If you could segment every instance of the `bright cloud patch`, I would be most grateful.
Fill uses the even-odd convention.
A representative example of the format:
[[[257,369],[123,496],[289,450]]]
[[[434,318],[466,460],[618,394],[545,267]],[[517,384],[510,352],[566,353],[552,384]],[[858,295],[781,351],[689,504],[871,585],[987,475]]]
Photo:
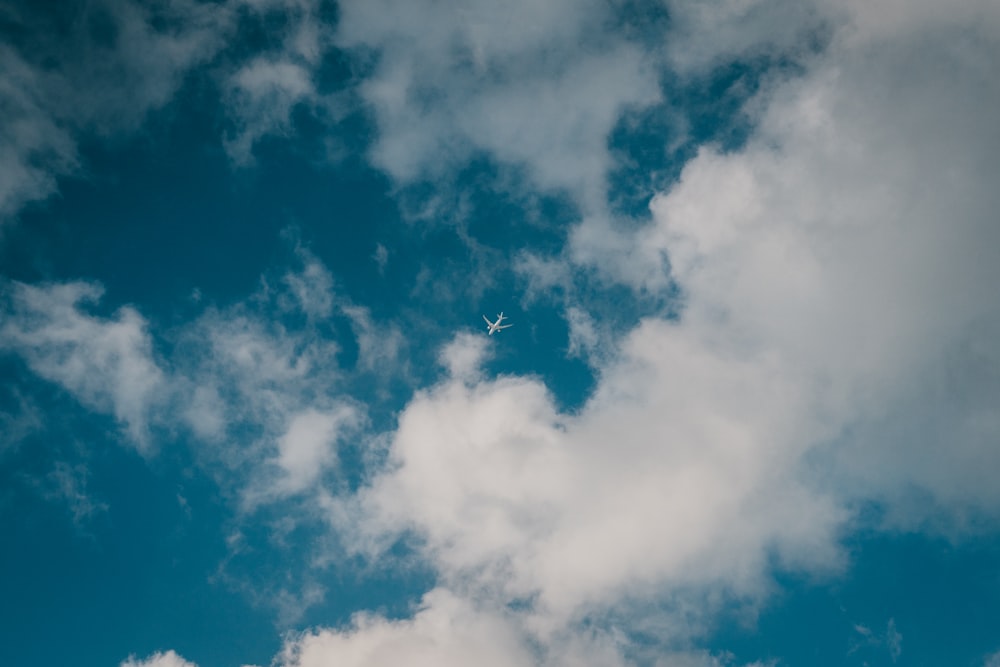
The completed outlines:
[[[282,470],[282,477],[276,484],[276,490],[282,493],[295,493],[307,488],[316,482],[323,470],[334,463],[336,442],[339,430],[343,424],[357,419],[355,413],[350,407],[343,407],[331,413],[322,413],[310,410],[296,416],[292,419],[286,432],[279,440],[278,445],[279,453],[274,462]]]
[[[544,387],[529,379],[507,378],[470,385],[453,380],[417,397],[403,414],[392,445],[391,469],[361,497],[375,527],[385,530],[414,528],[426,540],[424,550],[450,584],[477,598],[484,595],[501,604],[525,599],[541,628],[561,627],[570,620],[609,609],[648,590],[684,591],[700,585],[739,597],[766,592],[766,568],[772,553],[791,567],[827,568],[838,564],[834,533],[844,514],[830,498],[806,486],[800,458],[824,427],[797,416],[811,411],[807,396],[798,396],[774,361],[758,363],[721,359],[674,325],[648,322],[629,338],[622,361],[607,369],[600,390],[577,417],[558,415]]]
[[[502,615],[479,612],[468,604],[442,591],[434,591],[426,595],[423,606],[411,620],[394,622],[373,616],[357,616],[351,627],[342,632],[325,630],[305,634],[289,642],[277,659],[281,667],[317,667],[334,663],[346,667],[374,667],[387,664],[438,665],[445,667],[466,665],[472,662],[493,667],[514,667],[531,663],[531,652]]]
[[[345,2],[337,42],[347,48],[377,48],[381,55],[376,73],[360,90],[375,112],[381,133],[372,153],[375,163],[403,182],[427,176],[437,179],[481,150],[504,163],[528,167],[534,180],[544,188],[565,188],[589,204],[599,207],[604,193],[604,173],[611,165],[604,139],[626,106],[651,104],[659,98],[654,71],[647,66],[639,49],[616,35],[602,31],[602,23],[613,19],[604,3],[570,0],[540,4],[529,1],[503,4],[474,1],[452,6],[430,2],[414,3],[390,1],[380,2]]]
[[[1000,365],[995,342],[1000,313],[994,287],[1000,277],[1000,232],[993,214],[1000,202],[986,175],[997,165],[998,135],[986,109],[1000,101],[996,87],[986,83],[981,69],[961,70],[947,50],[928,51],[924,41],[905,35],[891,45],[850,42],[850,53],[836,49],[807,77],[773,90],[756,136],[744,152],[725,156],[706,149],[686,167],[677,187],[653,201],[654,224],[636,238],[638,253],[660,248],[669,255],[673,274],[689,295],[682,324],[734,356],[776,355],[801,374],[799,393],[815,391],[832,424],[853,431],[833,457],[867,481],[867,492],[898,494],[908,483],[922,484],[947,505],[970,505],[994,515],[1000,507],[993,483],[976,472],[985,460],[994,460],[990,445],[1000,434],[988,397],[1000,397]],[[996,48],[970,34],[968,45],[985,58],[997,58]],[[922,434],[903,426],[918,414],[933,415],[934,427],[917,416]],[[926,97],[929,89],[950,91]],[[960,115],[962,124],[946,121]]]
[[[120,667],[197,667],[194,664],[185,660],[175,652],[171,650],[166,652],[159,652],[154,654],[143,660],[131,657],[121,663]]]

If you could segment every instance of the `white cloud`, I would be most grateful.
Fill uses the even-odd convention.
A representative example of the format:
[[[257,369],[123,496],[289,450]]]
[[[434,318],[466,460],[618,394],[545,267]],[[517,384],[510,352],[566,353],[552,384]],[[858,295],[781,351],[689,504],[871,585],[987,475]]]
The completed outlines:
[[[428,592],[410,618],[394,620],[371,614],[356,614],[348,626],[340,629],[321,629],[290,636],[274,662],[275,667],[320,667],[328,664],[343,667],[380,667],[384,665],[405,664],[417,667],[458,667],[472,664],[501,667],[624,667],[633,663],[625,654],[626,643],[619,634],[591,630],[560,635],[545,643],[538,643],[525,628],[517,613],[485,608],[439,588]],[[660,651],[645,657],[643,663],[663,667],[734,667],[737,663],[728,655],[717,656],[703,651]],[[745,667],[766,667],[765,663],[754,663]]]
[[[1000,169],[1000,136],[991,110],[1000,105],[1000,89],[989,73],[1000,60],[996,42],[988,36],[1000,22],[974,1],[944,19],[926,7],[917,23],[909,13],[894,30],[871,20],[885,20],[885,12],[858,11],[802,76],[772,83],[756,102],[759,125],[744,149],[725,154],[707,147],[685,167],[679,183],[652,203],[654,222],[627,243],[604,226],[585,222],[573,235],[573,257],[643,289],[656,290],[668,284],[661,254],[669,255],[670,277],[679,282],[686,302],[680,327],[721,354],[737,359],[774,358],[781,360],[781,378],[813,401],[816,415],[801,413],[797,419],[827,424],[834,446],[821,450],[843,475],[839,482],[861,496],[887,501],[900,520],[917,520],[933,507],[909,507],[908,489],[921,488],[950,513],[1000,515],[1000,496],[988,471],[1000,464],[994,443],[1000,432],[993,406],[1000,397],[1000,307],[994,289],[1000,278],[1000,233],[995,214],[1000,202],[991,174]]]
[[[820,1],[765,0],[666,0],[671,19],[669,30],[665,37],[666,47],[671,66],[681,74],[696,74],[738,59],[750,59],[766,56],[801,57],[809,48],[811,39],[821,38],[839,22],[842,13],[835,4]]]
[[[189,662],[180,656],[174,650],[169,650],[165,652],[158,652],[151,655],[145,659],[139,659],[134,656],[131,656],[121,663],[119,667],[198,667],[193,663]]]
[[[465,332],[457,335],[447,344],[443,347],[439,356],[439,361],[447,370],[452,377],[461,381],[474,381],[481,378],[481,364],[488,359],[491,352],[488,347],[489,341],[483,335]]]
[[[153,355],[152,344],[145,320],[132,308],[122,307],[110,319],[88,314],[83,304],[98,302],[102,289],[94,284],[76,282],[38,287],[19,283],[10,283],[8,287],[8,315],[0,329],[0,348],[20,353],[34,373],[64,387],[90,408],[113,414],[124,427],[133,443],[143,451],[151,445],[149,429],[152,409],[164,398],[166,379]]]
[[[297,308],[311,318],[327,318],[332,314],[334,303],[334,292],[333,277],[329,270],[310,252],[301,247],[297,249],[297,254],[302,264],[301,270],[287,272],[283,277],[282,281],[294,297],[296,304],[284,304],[286,308],[293,309]]]
[[[515,272],[527,281],[524,299],[529,303],[549,293],[556,287],[565,289],[571,282],[571,267],[564,262],[557,259],[547,259],[529,252],[523,252],[514,259],[513,267]]]
[[[461,333],[439,355],[450,376],[413,397],[389,437],[388,463],[355,498],[319,495],[345,540],[362,552],[406,534],[439,574],[439,586],[409,620],[359,615],[348,629],[314,631],[290,640],[279,659],[287,667],[336,664],[539,664],[626,664],[616,623],[632,630],[644,603],[664,603],[647,619],[678,661],[722,662],[688,649],[720,604],[766,600],[773,566],[827,573],[843,565],[837,542],[855,498],[883,500],[905,520],[921,521],[929,508],[907,506],[906,489],[927,490],[939,507],[1000,517],[997,401],[1000,397],[1000,308],[995,294],[1000,264],[998,165],[996,12],[974,1],[946,13],[923,2],[910,14],[891,2],[848,5],[834,15],[777,1],[673,5],[686,36],[723,36],[673,66],[693,69],[761,50],[796,50],[815,25],[832,30],[826,50],[802,58],[795,77],[773,76],[748,108],[757,124],[745,147],[727,153],[706,146],[685,168],[678,183],[652,203],[653,222],[632,235],[615,229],[603,215],[607,133],[624,106],[653,102],[657,89],[636,46],[609,38],[580,55],[577,44],[597,35],[603,14],[595,3],[527,3],[519,8],[468,4],[465,10],[386,1],[345,4],[339,31],[341,45],[379,48],[384,58],[363,90],[383,131],[372,156],[401,181],[452,167],[480,149],[506,163],[525,165],[539,187],[570,189],[590,214],[573,232],[564,267],[525,256],[524,264],[544,268],[538,289],[558,284],[581,264],[650,293],[679,282],[686,302],[679,321],[644,320],[599,361],[598,390],[576,414],[561,414],[539,379],[513,376],[486,379],[481,372],[489,338]],[[291,330],[269,317],[267,308],[292,302],[311,322],[341,311],[365,339],[371,313],[331,298],[323,273],[285,278],[283,296],[261,295],[262,312],[247,304],[209,312],[178,337],[200,351],[176,365],[194,400],[181,411],[195,433],[223,443],[236,425],[253,435],[217,454],[254,487],[243,495],[304,492],[336,464],[336,437],[354,414],[339,397],[338,347],[311,329]],[[145,386],[137,378],[160,377],[141,318],[129,308],[102,320],[77,307],[98,293],[89,285],[14,289],[19,317],[3,324],[3,345],[22,354],[32,368],[143,435],[161,379]],[[281,124],[290,105],[310,95],[305,55],[285,69],[274,60],[244,71],[245,90],[277,96],[254,113]],[[578,350],[593,349],[598,337],[581,311],[568,310]],[[897,657],[902,640],[890,620],[884,642]],[[360,342],[362,360],[377,346]]]
[[[44,73],[33,68],[9,47],[0,47],[0,103],[5,111],[0,128],[0,221],[14,214],[27,202],[45,198],[56,189],[55,175],[72,172],[79,165],[75,145],[67,130],[45,111]]]
[[[517,607],[524,632],[544,646],[584,619],[627,618],[644,601],[667,600],[660,636],[681,645],[699,636],[717,605],[736,600],[756,604],[767,598],[773,566],[831,573],[844,565],[837,543],[856,499],[881,501],[902,520],[921,521],[941,510],[1000,518],[997,400],[1000,396],[1000,300],[1000,228],[997,224],[1000,136],[992,111],[1000,106],[994,16],[974,1],[945,21],[929,8],[890,31],[865,10],[829,15],[830,41],[825,50],[802,58],[801,72],[771,78],[748,108],[757,124],[745,147],[725,153],[707,146],[686,166],[677,184],[652,202],[653,222],[633,234],[616,230],[597,214],[575,229],[566,257],[640,289],[660,293],[676,280],[685,304],[678,322],[646,319],[621,341],[618,357],[601,364],[597,391],[576,415],[560,414],[539,381],[522,377],[477,377],[477,345],[457,338],[441,354],[453,377],[416,395],[401,415],[389,449],[389,463],[354,504],[334,504],[334,522],[364,545],[385,545],[386,535],[415,534],[414,546],[438,569],[440,586],[489,610]],[[371,93],[382,111],[409,109],[411,77],[391,53]],[[404,143],[395,156],[390,132],[376,155],[401,178],[410,178],[428,145]],[[772,35],[763,22],[733,52],[798,44],[799,27]],[[891,621],[881,642],[898,658],[902,638]],[[781,17],[782,3],[743,3],[740,8]],[[905,494],[914,487],[929,493],[936,505],[915,507]],[[575,340],[581,347],[592,338],[583,318],[576,317]],[[431,96],[428,128],[448,105]],[[812,25],[812,11],[789,19],[797,25]],[[416,48],[394,32],[408,55]],[[548,188],[540,160],[535,175]]]
[[[57,462],[52,470],[47,476],[50,487],[46,495],[51,499],[66,503],[72,515],[75,525],[81,527],[98,513],[106,512],[108,508],[107,504],[92,497],[88,489],[89,470],[84,464],[73,465],[63,462]]]
[[[247,165],[253,161],[252,150],[255,143],[266,134],[277,133],[287,135],[292,131],[292,113],[297,104],[312,102],[315,92],[308,67],[294,62],[273,61],[263,57],[243,67],[228,80],[227,107],[236,124],[237,130],[232,138],[226,140],[225,145],[230,158],[239,165]]]
[[[408,364],[406,358],[407,340],[395,324],[375,323],[369,310],[364,307],[346,303],[340,305],[340,310],[350,321],[352,330],[358,345],[358,357],[356,365],[360,369],[383,376],[394,374],[406,375]]]
[[[340,404],[328,411],[322,412],[310,408],[290,417],[285,433],[277,438],[277,454],[268,460],[269,464],[278,467],[280,475],[265,492],[269,497],[280,497],[297,494],[314,487],[324,473],[337,464],[336,446],[344,431],[357,426],[360,419],[359,411],[350,405]],[[251,496],[253,502],[259,502],[261,498]]]
[[[775,554],[790,567],[828,568],[839,565],[834,533],[844,516],[829,498],[802,485],[799,457],[817,433],[813,424],[800,424],[795,415],[811,408],[775,360],[761,364],[721,359],[680,327],[648,321],[628,338],[621,360],[604,370],[600,389],[577,417],[558,415],[544,387],[533,379],[508,377],[471,384],[456,378],[417,396],[402,414],[392,443],[389,469],[361,496],[376,531],[416,529],[426,554],[451,587],[503,603],[530,598],[539,628],[559,628],[576,617],[609,609],[645,590],[683,591],[696,585],[751,598],[765,592],[769,554]]]
[[[252,424],[251,432],[262,432],[275,439],[285,430],[292,415],[310,406],[321,408],[332,400],[329,392],[335,391],[343,377],[337,358],[340,349],[336,342],[319,336],[310,326],[300,329],[290,329],[284,326],[268,301],[263,309],[249,301],[224,310],[210,309],[180,332],[180,344],[176,358],[178,380],[191,388],[181,396],[191,396],[192,400],[182,400],[183,414],[194,431],[208,436],[224,447],[220,454],[237,456],[230,464],[238,467],[237,461],[248,455],[254,460],[260,453],[254,450],[239,453],[228,448],[226,438],[232,436],[230,429],[240,430]]]
[[[570,305],[566,310],[566,320],[569,327],[569,355],[582,357],[587,359],[596,366],[607,352],[611,343],[603,333],[594,319],[586,310]]]
[[[268,32],[269,42],[278,44],[223,75],[224,101],[227,113],[233,123],[233,129],[224,141],[227,152],[235,164],[245,166],[254,162],[253,150],[258,141],[269,135],[288,136],[294,133],[293,113],[301,107],[327,123],[336,123],[349,107],[346,96],[339,93],[325,93],[318,90],[315,79],[323,56],[332,45],[332,26],[319,17],[322,3],[311,0],[294,0],[290,2],[276,2],[272,0],[245,0],[240,4],[249,8],[260,18],[282,15],[283,28],[274,28],[274,22]],[[336,154],[328,144],[328,157]]]
[[[80,19],[72,22],[69,32],[50,30],[43,13],[26,4],[8,12],[6,18],[27,37],[19,42],[20,51],[11,45],[0,48],[0,203],[0,220],[15,215],[26,202],[44,199],[56,191],[57,178],[80,172],[77,137],[80,132],[95,132],[107,136],[135,130],[144,120],[147,113],[168,103],[191,68],[208,60],[223,46],[232,16],[229,5],[180,0],[151,7],[126,0],[101,0],[82,7]],[[103,39],[92,29],[96,24],[105,26]]]
[[[400,181],[441,176],[482,150],[502,163],[528,169],[537,186],[567,190],[587,205],[603,206],[604,173],[611,162],[605,145],[607,136],[625,107],[651,104],[660,97],[655,75],[637,48],[604,29],[613,16],[605,3],[582,1],[495,3],[472,1],[456,5],[388,1],[343,3],[337,41],[341,47],[377,49],[381,57],[375,74],[361,85],[361,96],[373,107],[380,133],[371,157],[376,164]]]

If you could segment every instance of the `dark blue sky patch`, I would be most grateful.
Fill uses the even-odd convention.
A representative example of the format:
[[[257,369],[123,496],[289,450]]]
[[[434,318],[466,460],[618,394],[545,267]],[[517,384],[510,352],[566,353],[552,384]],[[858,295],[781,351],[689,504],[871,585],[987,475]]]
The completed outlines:
[[[929,664],[980,665],[984,656],[998,649],[995,629],[1000,621],[1000,546],[998,539],[973,539],[955,545],[940,539],[912,534],[854,536],[848,543],[851,559],[849,576],[819,582],[786,573],[777,573],[778,597],[762,610],[756,622],[746,626],[736,618],[723,625],[713,637],[713,645],[733,652],[740,661],[777,659],[781,665],[858,665]],[[893,636],[899,634],[897,654]]]
[[[156,312],[168,304],[189,296],[195,287],[212,296],[231,298],[251,290],[263,267],[275,260],[273,238],[286,223],[270,220],[227,183],[229,165],[216,140],[208,140],[210,126],[186,116],[183,124],[161,127],[161,131],[109,149],[97,140],[81,149],[89,168],[89,180],[64,179],[60,197],[44,209],[25,216],[17,233],[24,235],[19,254],[9,244],[3,248],[8,276],[23,279],[63,280],[84,277],[106,285],[110,301],[140,303]],[[225,260],[226,271],[219,272],[220,258]],[[247,233],[252,224],[257,231]],[[34,252],[23,252],[25,245]]]
[[[631,41],[637,42],[650,49],[654,49],[662,44],[670,24],[670,12],[665,3],[646,0],[614,0],[611,4],[614,8],[608,27],[610,31],[621,34]]]
[[[161,462],[151,466],[131,449],[108,446],[107,422],[70,406],[62,406],[75,414],[64,423],[50,423],[45,432],[27,440],[15,455],[0,461],[0,477],[12,496],[0,508],[6,547],[0,551],[0,566],[11,575],[0,580],[4,602],[0,616],[11,637],[21,638],[0,645],[0,658],[5,664],[58,663],[93,665],[117,664],[127,652],[146,653],[184,643],[186,654],[207,664],[266,660],[278,646],[267,614],[249,611],[238,596],[210,581],[225,548],[219,525],[226,513],[212,484]],[[85,495],[97,508],[91,515],[74,518],[72,503],[82,498],[59,496],[52,473],[64,465],[71,471],[86,470],[74,492]],[[58,629],[61,641],[50,641],[53,627]],[[122,637],[128,637],[129,647],[122,647]]]
[[[0,19],[0,32],[7,43],[16,48],[24,56],[32,59],[37,58],[50,67],[57,64],[51,50],[61,46],[69,50],[80,46],[79,38],[88,39],[90,31],[112,33],[113,23],[107,12],[99,8],[88,10],[88,3],[81,1],[61,2],[57,0],[41,0],[37,2],[19,4],[14,12],[5,12]],[[106,39],[112,35],[105,34]]]

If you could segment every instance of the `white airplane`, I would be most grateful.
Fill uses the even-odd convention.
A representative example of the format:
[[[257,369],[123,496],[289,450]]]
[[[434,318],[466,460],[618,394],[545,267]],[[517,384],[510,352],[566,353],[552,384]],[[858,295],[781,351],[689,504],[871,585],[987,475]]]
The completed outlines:
[[[496,322],[491,322],[484,314],[483,317],[488,326],[488,335],[492,335],[498,331],[513,326],[513,324],[501,325],[501,323],[505,318],[502,312],[497,317]]]

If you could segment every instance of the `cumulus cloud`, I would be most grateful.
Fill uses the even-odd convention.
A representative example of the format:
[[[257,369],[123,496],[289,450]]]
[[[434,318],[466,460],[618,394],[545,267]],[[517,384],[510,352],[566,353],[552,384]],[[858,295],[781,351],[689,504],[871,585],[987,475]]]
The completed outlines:
[[[464,381],[473,381],[481,378],[481,365],[489,356],[488,341],[480,335],[469,333],[460,333],[444,346],[439,356],[439,361],[448,371],[453,378]]]
[[[560,415],[543,385],[530,378],[506,377],[474,384],[452,378],[414,398],[400,417],[391,448],[390,466],[362,495],[363,508],[378,531],[416,531],[426,556],[454,589],[501,604],[528,600],[539,631],[551,631],[591,614],[607,612],[623,601],[651,590],[685,591],[699,585],[736,598],[766,593],[766,568],[773,555],[790,567],[838,567],[835,533],[844,515],[830,498],[802,484],[798,458],[817,433],[795,416],[812,408],[781,375],[777,362],[761,364],[719,359],[680,326],[649,321],[628,337],[621,360],[606,369],[598,392],[577,416]]]
[[[377,616],[359,615],[354,617],[351,627],[340,631],[322,630],[301,635],[288,642],[275,661],[283,667],[317,667],[321,665],[336,664],[346,667],[374,667],[378,665],[395,664],[455,666],[473,663],[501,667],[531,664],[529,649],[504,617],[500,614],[478,611],[465,602],[444,591],[433,591],[425,596],[423,607],[410,619],[393,622]]]
[[[885,12],[858,10],[803,75],[773,83],[756,101],[758,127],[744,149],[726,154],[707,146],[684,168],[678,184],[652,201],[653,223],[629,241],[598,224],[583,223],[573,234],[572,256],[640,289],[659,290],[675,279],[686,297],[681,327],[724,354],[743,359],[776,357],[794,371],[785,377],[816,400],[824,422],[842,433],[829,453],[862,495],[893,499],[895,508],[914,484],[954,511],[1000,513],[995,485],[980,471],[995,468],[998,427],[993,408],[1000,391],[1000,352],[996,344],[1000,311],[994,288],[998,280],[1000,229],[996,224],[997,194],[989,175],[999,167],[1000,135],[989,111],[1000,102],[1000,89],[987,73],[1000,57],[995,41],[986,35],[997,26],[997,14],[972,1],[946,20],[928,7],[889,30]]]
[[[626,656],[625,643],[619,634],[591,631],[565,634],[541,645],[525,629],[517,613],[480,607],[441,588],[426,593],[410,618],[392,619],[365,613],[355,615],[349,625],[340,629],[321,629],[290,636],[274,662],[277,667],[317,667],[334,664],[345,667],[371,667],[402,663],[419,666],[458,667],[472,663],[500,667],[621,667],[634,663]],[[716,655],[703,651],[661,651],[646,657],[646,663],[667,667],[734,667],[737,663],[728,655]],[[754,663],[745,667],[766,667],[765,663]]]
[[[736,60],[775,57],[800,57],[841,22],[841,14],[833,3],[786,0],[710,0],[701,2],[689,0],[666,0],[671,19],[666,39],[668,57],[673,70],[685,75],[695,75]]]

